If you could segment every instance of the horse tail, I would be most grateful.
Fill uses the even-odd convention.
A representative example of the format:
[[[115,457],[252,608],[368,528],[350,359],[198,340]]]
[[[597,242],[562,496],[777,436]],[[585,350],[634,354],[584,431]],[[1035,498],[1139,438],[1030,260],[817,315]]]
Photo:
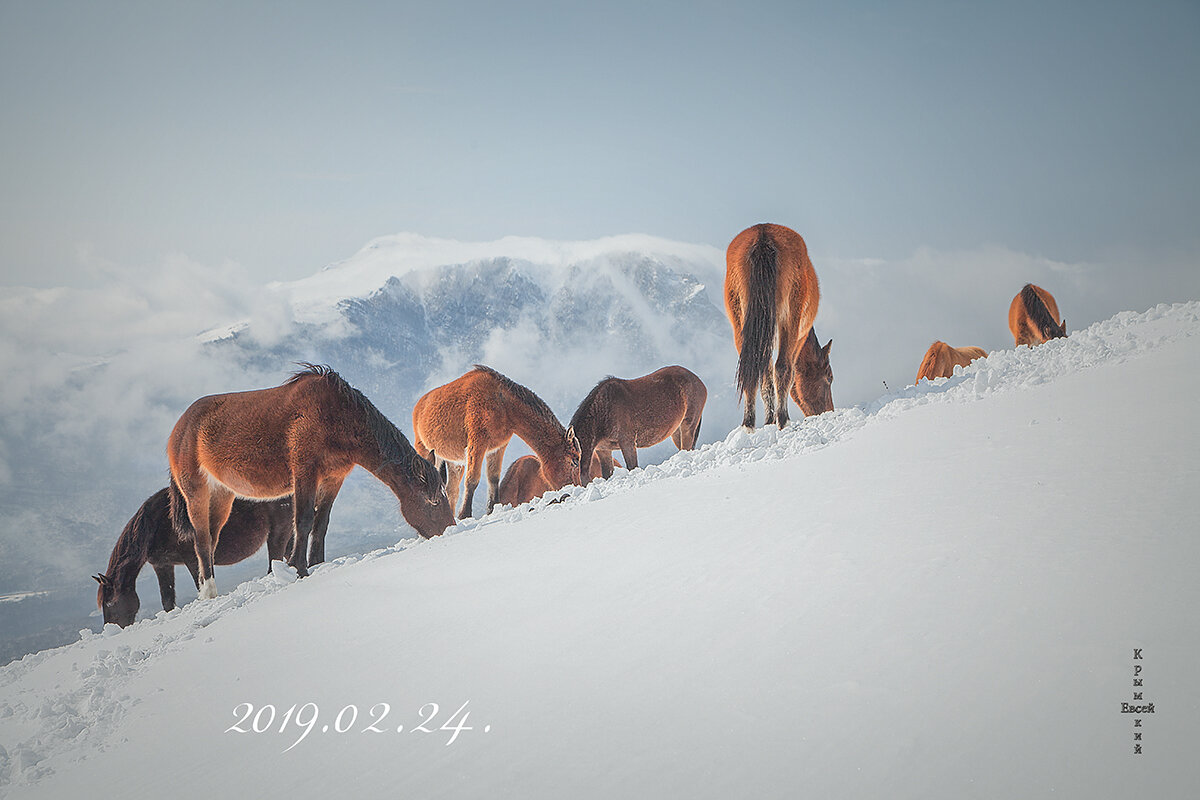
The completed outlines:
[[[1041,334],[1043,339],[1047,340],[1064,336],[1063,326],[1053,318],[1044,302],[1037,292],[1032,284],[1026,284],[1021,291],[1022,302],[1028,315]]]
[[[766,226],[760,226],[757,239],[747,252],[745,265],[748,269],[748,292],[737,372],[737,387],[751,403],[770,365],[776,336],[776,289],[778,278],[778,249],[768,233]]]
[[[178,537],[182,540],[191,542],[195,540],[195,532],[189,517],[185,498],[172,475],[170,479],[168,490],[169,494],[170,519]]]

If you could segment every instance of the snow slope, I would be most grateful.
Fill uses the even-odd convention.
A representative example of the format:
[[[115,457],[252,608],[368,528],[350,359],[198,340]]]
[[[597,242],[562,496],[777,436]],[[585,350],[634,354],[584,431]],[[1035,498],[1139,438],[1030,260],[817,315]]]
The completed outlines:
[[[1200,302],[1123,314],[1040,348],[998,352],[952,377],[777,430],[733,431],[725,440],[586,488],[564,502],[501,511],[430,542],[413,542],[326,565],[302,582],[265,577],[126,629],[85,634],[78,644],[29,656],[0,670],[0,789],[15,797],[65,797],[117,786],[130,797],[303,796],[352,789],[363,796],[479,797],[1191,797],[1200,775],[1193,744],[1200,739],[1200,628],[1195,621],[1200,430],[1192,417],[1200,386]],[[276,711],[263,733],[235,733],[243,703]],[[1138,666],[1154,714],[1122,714]],[[465,703],[469,715],[455,737],[450,716]],[[320,712],[305,740],[298,723]]]

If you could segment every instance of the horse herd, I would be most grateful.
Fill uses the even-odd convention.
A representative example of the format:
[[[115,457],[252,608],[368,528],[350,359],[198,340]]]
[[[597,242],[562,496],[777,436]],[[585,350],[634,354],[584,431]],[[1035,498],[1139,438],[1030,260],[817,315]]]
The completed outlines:
[[[301,578],[323,560],[331,507],[347,475],[359,465],[395,493],[404,519],[426,539],[472,514],[472,499],[486,464],[489,514],[497,504],[518,505],[548,492],[613,474],[618,450],[628,470],[638,467],[637,450],[670,439],[682,451],[696,446],[708,392],[701,379],[682,366],[668,366],[636,379],[604,378],[584,397],[566,428],[534,391],[481,364],[455,380],[424,394],[413,407],[412,442],[365,397],[329,367],[303,363],[302,369],[278,387],[201,397],[182,414],[167,440],[170,484],[147,499],[125,526],[111,554],[106,573],[93,576],[99,584],[97,602],[107,624],[131,625],[141,607],[134,584],[146,562],[156,571],[164,610],[175,608],[175,566],[187,566],[201,599],[217,595],[213,567],[241,562],[267,544],[268,562],[285,559]],[[832,410],[830,342],[820,346],[813,328],[819,302],[818,280],[801,236],[785,226],[761,223],[743,231],[728,246],[724,300],[738,354],[736,384],[744,406],[743,426],[756,426],[756,396],[762,394],[766,423],[787,426],[789,395],[806,416]],[[1067,335],[1054,300],[1045,290],[1029,284],[1012,301],[1008,320],[1017,346]],[[953,367],[987,355],[978,348],[956,349],[935,341],[922,361],[918,379],[952,375]],[[504,452],[515,434],[535,453],[516,460],[501,480]]]

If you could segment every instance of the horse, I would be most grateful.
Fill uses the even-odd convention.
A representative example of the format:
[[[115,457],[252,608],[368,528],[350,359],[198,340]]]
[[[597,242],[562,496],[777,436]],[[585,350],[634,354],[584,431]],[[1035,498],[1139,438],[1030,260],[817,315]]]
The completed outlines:
[[[104,622],[126,627],[134,622],[141,604],[136,591],[136,579],[143,566],[149,561],[157,576],[163,610],[170,611],[176,607],[175,566],[184,564],[199,590],[198,564],[194,543],[194,531],[185,513],[172,517],[171,495],[178,495],[178,487],[173,483],[149,497],[126,524],[112,551],[106,572],[92,577],[99,583],[97,603],[103,614]],[[284,498],[276,501],[256,502],[238,499],[234,501],[228,520],[222,530],[213,555],[214,564],[225,566],[240,562],[254,554],[266,543],[268,552],[268,574],[272,561],[284,558],[293,534],[291,498]],[[183,506],[180,497],[173,506],[177,509]]]
[[[822,347],[819,343],[814,328],[810,328],[797,356],[794,371],[795,377],[789,394],[805,416],[814,416],[834,409],[831,390],[833,375],[829,358],[831,339]]]
[[[788,421],[787,393],[792,385],[797,353],[812,327],[819,306],[819,285],[804,240],[798,233],[784,226],[764,223],[747,228],[732,240],[727,250],[727,270],[725,282],[725,303],[739,357],[737,371],[737,387],[745,402],[743,426],[753,430],[756,419],[756,395],[761,390],[766,412],[766,423],[785,427]],[[778,353],[772,373],[770,362],[777,349]]]
[[[480,481],[483,463],[486,457],[488,485],[487,513],[491,512],[498,500],[503,454],[513,434],[523,440],[539,458],[542,477],[552,490],[575,482],[579,475],[580,444],[573,430],[564,428],[547,404],[532,391],[489,367],[476,364],[473,369],[451,382],[431,390],[419,398],[413,409],[414,446],[421,455],[430,455],[451,465],[447,484],[452,505],[457,506],[457,494],[465,472],[466,484],[459,519],[471,518],[473,495]]]
[[[519,458],[510,464],[499,485],[498,504],[514,507],[531,501],[540,497],[545,493],[552,490],[541,474],[541,466],[536,456],[528,455]],[[599,453],[593,453],[591,465],[591,474],[601,474],[602,464]],[[619,461],[610,456],[610,474],[612,468],[621,466]]]
[[[597,383],[576,409],[570,424],[580,440],[583,467],[580,474],[580,485],[586,485],[592,477],[592,452],[600,454],[601,473],[606,479],[612,475],[611,454],[614,449],[620,448],[627,468],[632,470],[638,467],[637,448],[651,446],[670,437],[679,450],[691,450],[695,446],[707,397],[706,387],[699,377],[682,366],[668,366],[642,377],[628,380],[609,376]]]
[[[988,357],[986,351],[978,347],[955,348],[939,340],[930,345],[920,365],[915,382],[918,383],[923,378],[930,380],[941,377],[951,377],[956,366],[966,367],[975,359]]]
[[[1009,326],[1014,338],[1015,346],[1040,344],[1055,338],[1067,337],[1066,322],[1060,316],[1056,301],[1049,292],[1033,284],[1026,284],[1011,302],[1009,312]]]
[[[300,362],[301,369],[278,387],[202,397],[185,410],[169,436],[167,451],[171,475],[186,504],[186,513],[194,529],[202,599],[217,594],[212,570],[214,550],[236,497],[264,500],[293,496],[293,542],[289,563],[301,578],[309,574],[308,565],[324,562],[324,544],[331,507],[346,476],[357,464],[373,474],[395,493],[405,520],[427,539],[453,524],[442,473],[416,452],[403,434],[363,395],[329,367]]]

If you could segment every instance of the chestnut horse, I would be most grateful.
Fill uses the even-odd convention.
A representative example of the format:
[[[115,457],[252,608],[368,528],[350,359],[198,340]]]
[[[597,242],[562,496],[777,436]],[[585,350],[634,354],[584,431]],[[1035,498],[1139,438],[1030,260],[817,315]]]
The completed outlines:
[[[627,468],[632,470],[638,467],[637,448],[651,446],[670,437],[680,450],[691,450],[695,445],[707,396],[706,388],[700,378],[682,366],[668,366],[640,378],[626,380],[610,376],[600,381],[582,401],[572,417],[571,425],[579,439],[581,450],[581,484],[586,485],[592,477],[592,454],[600,454],[601,473],[606,479],[612,475],[611,454],[614,449],[620,448]]]
[[[975,359],[988,357],[986,351],[978,347],[955,348],[939,340],[931,344],[922,361],[915,382],[919,382],[923,378],[930,380],[941,377],[951,377],[955,366],[966,367]]]
[[[328,367],[306,364],[280,387],[210,396],[199,399],[184,412],[171,433],[167,449],[171,475],[186,502],[187,515],[194,529],[202,599],[216,596],[212,569],[214,552],[236,496],[264,500],[293,496],[294,537],[289,562],[301,577],[308,575],[308,565],[324,561],[324,544],[331,507],[346,476],[358,464],[378,478],[399,498],[401,514],[425,539],[439,534],[454,522],[439,471],[416,452],[402,433],[363,395]]]
[[[1060,317],[1058,308],[1054,298],[1049,292],[1032,284],[1026,284],[1014,298],[1010,305],[1009,316],[1009,327],[1014,337],[1015,346],[1019,346],[1023,344],[1031,346],[1056,338],[1062,338],[1067,336],[1065,320]]]
[[[766,412],[766,423],[785,427],[789,419],[787,398],[799,349],[807,337],[817,313],[819,301],[818,281],[802,237],[788,227],[772,224],[759,224],[742,231],[732,241],[727,250],[727,271],[725,283],[725,303],[738,353],[737,386],[745,404],[743,427],[753,429],[756,421],[756,396],[761,390]],[[773,372],[770,363],[777,349]]]
[[[498,504],[514,507],[535,500],[552,489],[542,476],[540,464],[536,456],[526,455],[512,462],[504,474],[499,486]],[[599,474],[603,471],[599,453],[593,453],[590,473]],[[620,467],[620,462],[610,456],[610,474],[613,467]]]
[[[805,416],[812,416],[834,410],[831,389],[833,377],[829,356],[832,340],[828,341],[824,347],[820,346],[814,328],[810,329],[796,359],[794,381],[789,394]]]
[[[413,409],[414,446],[421,455],[434,454],[437,459],[451,464],[447,486],[452,504],[456,507],[459,487],[465,471],[466,485],[459,518],[471,518],[473,495],[479,483],[485,457],[487,464],[488,492],[487,512],[491,512],[498,500],[503,454],[513,434],[523,440],[539,458],[543,480],[554,490],[575,482],[579,475],[580,445],[573,431],[564,428],[546,403],[530,390],[487,366],[475,365],[474,369],[454,381],[429,391],[418,400]]]
[[[199,574],[194,542],[194,532],[177,488],[173,483],[147,499],[124,527],[112,552],[106,573],[92,577],[100,584],[96,600],[106,622],[126,627],[134,622],[141,604],[136,591],[136,580],[143,566],[149,562],[157,575],[163,609],[168,612],[176,607],[175,566],[185,565],[199,590]],[[291,498],[268,502],[235,500],[228,520],[222,530],[213,555],[214,565],[232,565],[249,557],[267,543],[269,573],[272,561],[284,558],[293,534]]]

